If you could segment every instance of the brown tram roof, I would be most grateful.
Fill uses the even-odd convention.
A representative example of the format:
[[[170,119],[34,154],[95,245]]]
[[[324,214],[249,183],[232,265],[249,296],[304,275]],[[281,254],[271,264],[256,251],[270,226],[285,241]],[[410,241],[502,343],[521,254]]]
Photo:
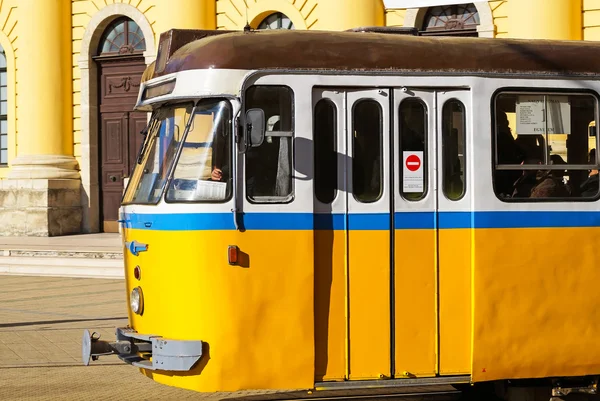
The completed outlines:
[[[387,33],[329,32],[273,30],[223,33],[218,31],[196,36],[201,38],[172,48],[164,69],[154,71],[154,77],[185,70],[214,68],[218,69],[279,70],[305,70],[359,72],[440,72],[454,74],[539,74],[551,76],[587,76],[591,78],[600,73],[600,44],[587,41],[564,41],[439,37],[420,37]],[[177,31],[168,31],[173,37],[177,37]],[[158,61],[162,57],[159,50]]]

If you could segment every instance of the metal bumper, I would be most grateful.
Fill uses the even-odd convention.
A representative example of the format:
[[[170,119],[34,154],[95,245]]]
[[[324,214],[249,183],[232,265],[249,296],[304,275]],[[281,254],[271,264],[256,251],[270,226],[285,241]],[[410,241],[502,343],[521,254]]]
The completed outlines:
[[[84,330],[82,341],[82,358],[84,365],[89,365],[90,360],[95,360],[104,355],[116,355],[125,362],[137,367],[152,370],[177,371],[190,371],[202,356],[202,341],[190,341],[166,339],[160,336],[140,334],[130,328],[116,328],[116,342],[101,341],[97,333],[90,334],[88,330]]]

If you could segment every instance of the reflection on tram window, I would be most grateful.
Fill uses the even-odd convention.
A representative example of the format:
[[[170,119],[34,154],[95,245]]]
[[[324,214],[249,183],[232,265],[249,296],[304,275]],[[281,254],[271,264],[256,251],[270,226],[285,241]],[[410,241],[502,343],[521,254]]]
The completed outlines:
[[[378,201],[382,194],[383,171],[382,158],[382,111],[379,103],[373,100],[360,100],[353,106],[352,121],[354,131],[353,140],[352,183],[353,196],[360,202],[366,203]]]
[[[420,99],[407,99],[400,104],[399,111],[400,141],[400,160],[404,160],[404,152],[423,152],[421,157],[423,166],[422,172],[424,180],[416,185],[412,185],[407,182],[403,182],[403,175],[400,173],[400,187],[404,198],[408,200],[416,201],[424,198],[427,192],[427,153],[426,149],[427,139],[427,112],[425,104]]]
[[[336,152],[337,112],[336,107],[330,100],[322,99],[315,105],[313,134],[314,142],[314,156],[315,170],[314,181],[316,198],[322,203],[329,204],[335,199],[337,191],[337,156]]]
[[[442,156],[443,192],[446,197],[451,200],[458,200],[462,198],[465,193],[465,143],[466,137],[465,110],[464,105],[459,101],[454,99],[446,102],[443,107],[442,114]]]
[[[170,171],[180,144],[192,110],[193,104],[161,108],[154,113],[148,127],[146,140],[141,150],[138,161],[123,198],[123,204],[155,204],[160,200]]]
[[[288,202],[293,199],[292,176],[293,96],[290,88],[282,86],[252,86],[246,92],[245,109],[258,108],[264,110],[266,125],[266,131],[263,143],[259,146],[248,149],[245,156],[246,176],[246,190],[248,199],[256,203],[277,203]]]
[[[218,202],[226,200],[231,196],[232,181],[231,172],[231,110],[228,101],[206,100],[198,104],[194,114],[178,160],[166,196],[166,202]]]
[[[496,195],[503,200],[584,199],[593,199],[599,194],[597,161],[595,155],[597,144],[594,127],[596,123],[597,103],[595,97],[585,94],[504,92],[495,97],[495,152],[494,187]]]

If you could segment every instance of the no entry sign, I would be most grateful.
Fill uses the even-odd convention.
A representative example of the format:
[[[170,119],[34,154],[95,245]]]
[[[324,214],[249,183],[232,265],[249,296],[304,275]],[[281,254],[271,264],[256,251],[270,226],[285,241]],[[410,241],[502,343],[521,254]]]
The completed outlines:
[[[424,192],[423,156],[423,151],[403,151],[403,193],[419,193]]]
[[[406,159],[405,163],[406,167],[408,170],[413,172],[419,170],[421,166],[421,159],[418,155],[414,154],[410,154]]]

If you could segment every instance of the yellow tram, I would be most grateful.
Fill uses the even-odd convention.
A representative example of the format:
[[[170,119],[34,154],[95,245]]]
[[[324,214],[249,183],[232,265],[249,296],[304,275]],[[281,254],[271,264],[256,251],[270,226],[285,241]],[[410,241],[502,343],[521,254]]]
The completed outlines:
[[[594,43],[417,37],[403,32],[365,29],[349,32],[231,32],[173,30],[162,34],[156,62],[144,74],[136,109],[152,113],[137,164],[124,195],[121,212],[130,326],[117,329],[117,339],[110,343],[84,333],[83,361],[113,352],[159,383],[200,391],[234,391],[246,389],[310,389],[341,382],[364,386],[425,382],[472,383],[527,379],[577,381],[581,391],[593,392],[600,370],[600,299],[597,294],[600,228],[596,126],[600,88],[600,46]]]

